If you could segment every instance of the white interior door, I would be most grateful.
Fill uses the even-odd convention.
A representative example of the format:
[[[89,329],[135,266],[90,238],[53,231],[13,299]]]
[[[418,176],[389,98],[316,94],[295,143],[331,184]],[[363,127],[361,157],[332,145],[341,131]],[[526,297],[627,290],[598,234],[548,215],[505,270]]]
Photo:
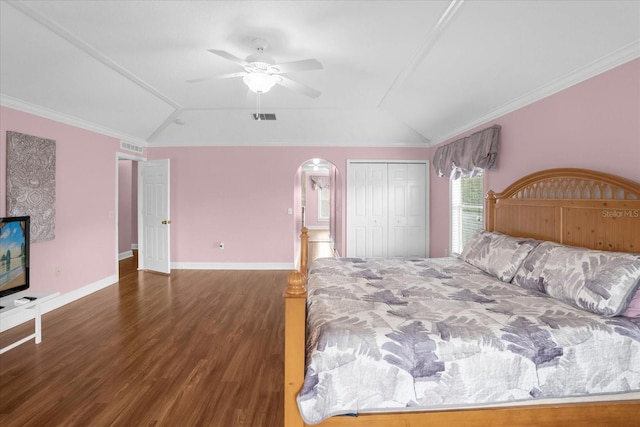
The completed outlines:
[[[166,274],[170,274],[170,195],[169,191],[170,177],[169,159],[162,159],[143,162],[139,162],[139,183],[142,188],[141,195],[141,218],[139,230],[139,247],[141,268]]]
[[[388,257],[426,257],[426,196],[427,192],[426,185],[426,163],[414,164],[389,164],[389,234]]]
[[[387,165],[383,163],[377,164],[355,163],[349,165],[347,180],[347,257],[387,257],[387,196]]]

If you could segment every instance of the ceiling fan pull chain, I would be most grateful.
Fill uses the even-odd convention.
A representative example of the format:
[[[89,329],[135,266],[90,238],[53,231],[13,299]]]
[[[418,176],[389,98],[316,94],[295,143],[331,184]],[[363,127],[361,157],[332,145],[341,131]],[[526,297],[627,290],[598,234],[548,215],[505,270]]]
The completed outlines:
[[[260,100],[261,94],[259,93],[257,93],[257,120],[260,121],[261,119],[260,111],[261,109],[261,104]]]

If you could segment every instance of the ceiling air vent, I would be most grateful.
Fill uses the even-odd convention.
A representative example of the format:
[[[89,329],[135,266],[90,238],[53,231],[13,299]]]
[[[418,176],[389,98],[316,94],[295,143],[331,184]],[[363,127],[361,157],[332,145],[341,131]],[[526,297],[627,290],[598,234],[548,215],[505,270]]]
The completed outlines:
[[[143,153],[143,147],[138,145],[123,141],[120,141],[120,148],[124,150],[130,151],[141,154]]]
[[[256,121],[261,120],[259,121],[266,120],[276,120],[276,115],[273,113],[259,114],[253,113],[252,116]]]

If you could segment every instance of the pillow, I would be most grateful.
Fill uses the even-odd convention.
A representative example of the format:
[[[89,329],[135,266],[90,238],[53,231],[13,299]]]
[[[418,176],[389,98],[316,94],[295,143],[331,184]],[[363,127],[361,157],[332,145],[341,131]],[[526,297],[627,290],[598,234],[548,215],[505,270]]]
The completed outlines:
[[[550,242],[542,242],[529,253],[514,276],[512,283],[523,288],[540,292],[546,293],[544,279],[544,268],[551,252],[551,248],[562,245]]]
[[[458,258],[505,282],[510,282],[524,260],[532,249],[540,243],[537,240],[513,237],[497,232],[480,231],[470,240]]]
[[[640,254],[599,251],[562,245],[550,242],[543,242],[535,248],[514,277],[514,283],[530,289],[544,290],[550,296],[579,308],[606,316],[614,316],[624,313],[640,285]]]
[[[639,287],[627,308],[622,315],[628,317],[640,317],[640,287]]]

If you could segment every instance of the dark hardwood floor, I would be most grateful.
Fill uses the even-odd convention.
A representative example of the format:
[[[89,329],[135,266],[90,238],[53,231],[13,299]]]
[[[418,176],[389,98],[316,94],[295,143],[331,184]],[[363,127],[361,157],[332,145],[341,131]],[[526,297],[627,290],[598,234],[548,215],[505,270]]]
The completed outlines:
[[[124,269],[120,282],[44,315],[42,344],[36,345],[31,341],[0,355],[0,423],[3,427],[48,426],[281,426],[283,422],[283,292],[289,271],[247,271],[175,270],[167,276]],[[1,346],[32,331],[32,321],[0,334]]]

